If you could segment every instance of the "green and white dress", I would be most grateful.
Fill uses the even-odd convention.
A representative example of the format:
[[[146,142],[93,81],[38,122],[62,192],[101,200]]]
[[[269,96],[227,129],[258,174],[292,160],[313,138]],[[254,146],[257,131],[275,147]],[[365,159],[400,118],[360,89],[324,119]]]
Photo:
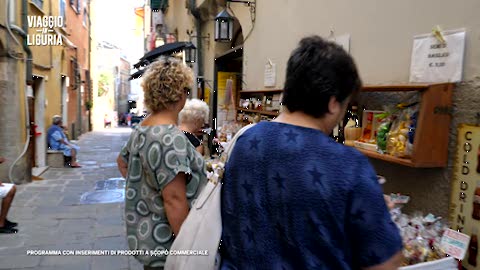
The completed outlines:
[[[126,181],[125,202],[125,215],[128,245],[131,250],[145,250],[149,251],[170,249],[174,239],[171,227],[167,219],[162,196],[162,192],[165,186],[173,180],[178,173],[183,172],[187,175],[187,197],[190,207],[207,181],[204,159],[195,149],[181,130],[173,125],[159,125],[157,126],[138,126],[132,133],[126,145],[122,148],[121,155],[128,164],[128,172]],[[167,256],[155,255],[135,256],[142,264],[153,267],[163,267]]]

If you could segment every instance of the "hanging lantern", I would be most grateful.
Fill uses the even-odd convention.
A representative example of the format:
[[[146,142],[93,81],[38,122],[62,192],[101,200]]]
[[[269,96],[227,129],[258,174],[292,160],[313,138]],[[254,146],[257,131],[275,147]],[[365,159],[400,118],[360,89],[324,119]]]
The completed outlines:
[[[233,35],[233,26],[234,18],[230,15],[226,9],[225,9],[217,15],[215,19],[215,41],[220,42],[231,42]]]
[[[195,63],[196,61],[196,47],[192,44],[190,44],[186,46],[184,50],[185,52],[185,61],[188,63]]]

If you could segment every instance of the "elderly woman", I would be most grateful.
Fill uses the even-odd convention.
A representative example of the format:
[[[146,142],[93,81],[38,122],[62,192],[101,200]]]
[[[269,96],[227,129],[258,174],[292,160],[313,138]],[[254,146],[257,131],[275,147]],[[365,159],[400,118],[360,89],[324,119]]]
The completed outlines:
[[[205,102],[198,99],[190,99],[192,100],[187,100],[186,104],[182,110],[179,115],[179,128],[184,131],[185,134],[191,143],[196,147],[197,151],[203,155],[203,148],[202,141],[197,136],[202,135],[201,128],[208,122],[209,112],[209,107]]]
[[[179,113],[185,105],[189,91],[189,86],[193,84],[193,75],[191,69],[175,58],[161,58],[149,66],[144,76],[143,83],[145,105],[151,113],[144,119],[132,133],[128,141],[122,150],[117,160],[120,172],[126,179],[126,189],[125,218],[127,226],[127,238],[130,250],[162,250],[170,248],[183,222],[187,216],[192,202],[196,197],[200,189],[206,182],[206,174],[204,160],[184,134],[177,126]],[[166,260],[166,256],[147,256],[135,256],[144,265],[144,269],[162,269]]]

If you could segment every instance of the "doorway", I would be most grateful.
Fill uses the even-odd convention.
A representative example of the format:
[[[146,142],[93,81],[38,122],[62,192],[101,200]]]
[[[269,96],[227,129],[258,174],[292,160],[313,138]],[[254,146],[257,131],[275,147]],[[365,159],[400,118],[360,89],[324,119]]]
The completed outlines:
[[[61,113],[62,119],[65,124],[68,123],[68,109],[67,105],[69,100],[68,101],[67,82],[67,77],[64,75],[62,75],[61,78]]]
[[[32,140],[34,144],[33,151],[33,167],[46,167],[46,151],[47,149],[46,136],[45,113],[45,108],[46,104],[45,99],[45,83],[43,77],[34,76],[33,89],[33,104],[29,103],[30,110],[34,110],[30,112],[31,122],[33,133]]]

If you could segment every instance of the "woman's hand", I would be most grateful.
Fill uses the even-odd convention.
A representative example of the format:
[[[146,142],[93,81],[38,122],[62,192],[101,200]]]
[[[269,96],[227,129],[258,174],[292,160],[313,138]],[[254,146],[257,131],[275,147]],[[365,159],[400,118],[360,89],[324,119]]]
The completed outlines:
[[[389,210],[391,210],[395,207],[395,203],[393,202],[392,201],[390,197],[391,196],[385,195],[384,194],[384,199],[387,206]]]
[[[117,162],[118,168],[123,178],[126,178],[127,176],[128,169],[128,165],[123,159],[121,155],[119,155],[117,159]]]

